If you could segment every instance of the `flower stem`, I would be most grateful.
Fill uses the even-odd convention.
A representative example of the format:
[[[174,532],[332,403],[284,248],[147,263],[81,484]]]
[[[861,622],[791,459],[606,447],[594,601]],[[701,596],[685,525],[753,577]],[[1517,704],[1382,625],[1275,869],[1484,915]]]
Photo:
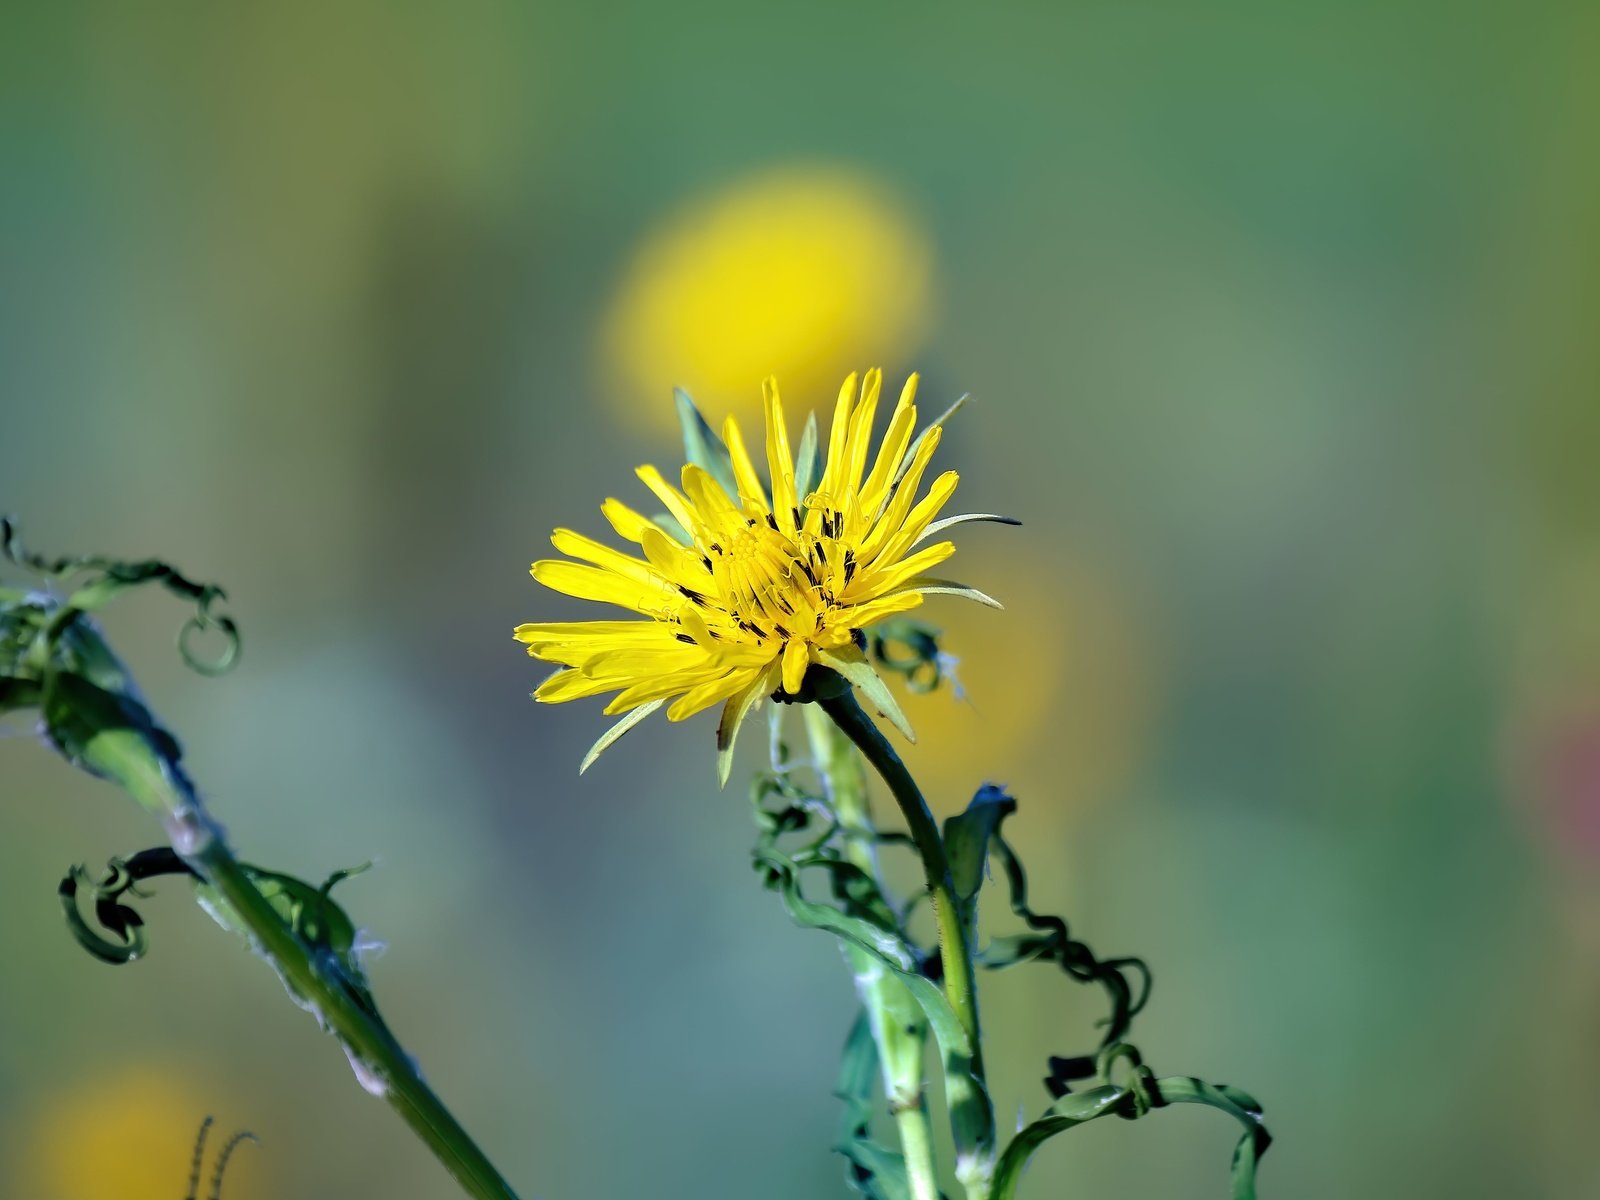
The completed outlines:
[[[143,806],[163,817],[173,848],[226,902],[259,951],[276,968],[289,990],[312,1006],[323,1025],[341,1041],[364,1087],[384,1097],[467,1193],[478,1200],[517,1200],[515,1192],[422,1078],[415,1063],[380,1019],[356,1002],[338,971],[320,959],[277,913],[233,855],[219,826],[207,815],[190,781],[177,766],[150,753],[143,739],[118,732],[94,738],[93,769],[125,787]]]
[[[867,952],[851,947],[848,954],[858,991],[879,1053],[886,1103],[895,1121],[913,1200],[940,1200],[924,1088],[924,1069],[927,1035],[926,1019],[906,987]],[[863,762],[839,728],[813,704],[803,708],[812,755],[844,834],[846,859],[875,881],[880,895],[889,898],[878,861]]]
[[[932,899],[938,933],[945,995],[971,1046],[971,1077],[981,1089],[984,1080],[973,956],[968,924],[957,898],[942,835],[919,789],[899,755],[859,705],[851,689],[834,696],[819,698],[818,703],[879,773],[897,801],[923,865],[925,882]],[[962,1079],[946,1077],[958,1158],[958,1174],[972,1195],[987,1191],[988,1166],[993,1156],[994,1130],[986,1099],[963,1094],[967,1086]]]

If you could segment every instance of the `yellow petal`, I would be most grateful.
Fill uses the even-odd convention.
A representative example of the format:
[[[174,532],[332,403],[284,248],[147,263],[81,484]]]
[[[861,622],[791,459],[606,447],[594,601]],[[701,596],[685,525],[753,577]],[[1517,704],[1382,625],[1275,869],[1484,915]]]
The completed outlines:
[[[636,475],[657,497],[691,537],[700,522],[687,500],[679,491],[666,481],[655,467],[646,465],[636,469]]]
[[[723,438],[729,452],[742,504],[753,506],[762,511],[768,511],[767,493],[760,481],[746,447],[737,421],[730,415],[725,421],[723,427]]]
[[[781,399],[775,379],[770,377],[763,383],[763,392],[766,426],[767,453],[772,497],[772,510],[777,519],[779,530],[792,537],[797,529],[797,498],[795,494],[793,454],[790,447]]]
[[[809,660],[806,641],[793,637],[785,644],[782,661],[782,682],[784,690],[791,695],[797,695],[802,687]]]

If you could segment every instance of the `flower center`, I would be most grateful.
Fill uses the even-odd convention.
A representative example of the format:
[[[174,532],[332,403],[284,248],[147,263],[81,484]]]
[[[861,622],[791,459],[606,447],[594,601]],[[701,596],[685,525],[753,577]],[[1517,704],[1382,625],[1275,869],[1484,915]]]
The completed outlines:
[[[793,540],[778,529],[774,520],[730,514],[730,519],[702,532],[701,545],[717,585],[716,607],[726,613],[729,623],[762,639],[812,638],[823,630],[825,614],[841,605],[838,598],[854,571],[854,557],[833,538],[800,531]]]

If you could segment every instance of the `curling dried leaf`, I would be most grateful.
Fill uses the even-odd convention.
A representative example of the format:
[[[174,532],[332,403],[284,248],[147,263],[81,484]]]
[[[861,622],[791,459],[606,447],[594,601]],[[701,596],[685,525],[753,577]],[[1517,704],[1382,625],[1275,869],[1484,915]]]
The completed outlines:
[[[1152,980],[1144,960],[1129,956],[1100,960],[1086,944],[1072,937],[1066,921],[1056,915],[1036,913],[1029,905],[1027,877],[1019,858],[996,825],[990,840],[990,851],[999,861],[1008,884],[1010,909],[1029,927],[1029,933],[993,938],[978,961],[988,969],[1001,969],[1033,961],[1053,962],[1069,977],[1078,982],[1099,984],[1106,992],[1111,1006],[1101,1043],[1102,1048],[1118,1042],[1126,1035],[1133,1018],[1147,1004]],[[1092,1060],[1085,1057],[1051,1057],[1046,1086],[1053,1096],[1064,1096],[1072,1083],[1092,1073],[1083,1067]]]

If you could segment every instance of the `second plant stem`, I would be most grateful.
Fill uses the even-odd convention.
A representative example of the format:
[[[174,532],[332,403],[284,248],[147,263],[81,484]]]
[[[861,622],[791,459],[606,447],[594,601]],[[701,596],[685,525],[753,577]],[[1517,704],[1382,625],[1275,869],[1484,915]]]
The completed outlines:
[[[879,1054],[886,1102],[895,1122],[913,1200],[940,1200],[924,1085],[927,1021],[907,988],[867,952],[851,947],[847,954]],[[863,760],[836,724],[821,710],[808,704],[803,712],[812,755],[844,834],[844,856],[873,881],[887,901],[888,895],[876,854],[876,829],[872,820]]]
[[[984,1081],[973,952],[969,924],[955,890],[942,834],[917,784],[896,751],[858,703],[852,690],[818,700],[819,705],[881,776],[897,802],[922,865],[936,920],[945,996],[969,1043],[971,1080],[981,1091]],[[994,1132],[986,1096],[963,1095],[964,1080],[946,1077],[958,1154],[957,1173],[970,1194],[985,1194],[994,1150]]]
[[[223,898],[259,953],[276,968],[288,989],[311,1006],[324,1026],[341,1040],[364,1087],[386,1099],[468,1195],[478,1200],[517,1200],[515,1192],[421,1076],[415,1063],[384,1024],[355,1001],[338,978],[279,915],[236,859],[180,769],[153,753],[142,736],[114,729],[97,735],[89,744],[91,768],[120,784],[146,808],[162,817],[174,849]]]

